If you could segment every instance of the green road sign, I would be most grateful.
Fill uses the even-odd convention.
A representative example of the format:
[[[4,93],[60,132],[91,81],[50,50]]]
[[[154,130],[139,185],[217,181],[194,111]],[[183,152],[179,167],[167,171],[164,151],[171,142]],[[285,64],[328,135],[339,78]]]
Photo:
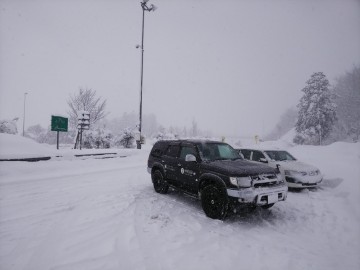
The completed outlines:
[[[58,131],[67,132],[68,130],[68,118],[57,116],[52,116],[51,119],[51,131]]]

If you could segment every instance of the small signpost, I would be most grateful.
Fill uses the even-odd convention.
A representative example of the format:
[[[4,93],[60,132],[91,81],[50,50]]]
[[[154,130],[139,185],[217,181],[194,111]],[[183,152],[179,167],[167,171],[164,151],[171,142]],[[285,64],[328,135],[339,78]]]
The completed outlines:
[[[51,131],[57,131],[57,149],[59,149],[59,132],[67,132],[68,130],[68,118],[63,117],[59,116],[56,116],[52,115],[51,118]]]
[[[80,151],[82,147],[82,140],[83,130],[89,130],[90,126],[90,113],[87,111],[79,111],[78,114],[78,125],[77,123],[78,133],[76,138],[75,147],[74,147],[76,150],[77,146],[78,144],[79,146]]]

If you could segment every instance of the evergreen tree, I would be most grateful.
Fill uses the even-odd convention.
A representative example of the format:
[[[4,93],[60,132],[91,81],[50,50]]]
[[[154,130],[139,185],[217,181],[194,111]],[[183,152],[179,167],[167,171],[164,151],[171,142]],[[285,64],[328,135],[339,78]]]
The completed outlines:
[[[334,96],[330,90],[330,85],[325,75],[321,72],[313,73],[311,77],[306,83],[308,84],[302,90],[304,94],[299,103],[298,106],[299,111],[296,126],[297,135],[294,139],[294,143],[307,144],[321,144],[324,139],[327,138],[331,131],[336,120],[336,106],[334,102]]]

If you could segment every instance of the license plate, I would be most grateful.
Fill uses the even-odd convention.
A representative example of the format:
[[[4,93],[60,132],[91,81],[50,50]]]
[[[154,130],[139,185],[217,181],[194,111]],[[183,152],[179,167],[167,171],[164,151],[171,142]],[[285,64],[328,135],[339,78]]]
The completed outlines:
[[[269,194],[268,197],[268,204],[277,202],[278,200],[278,194]]]

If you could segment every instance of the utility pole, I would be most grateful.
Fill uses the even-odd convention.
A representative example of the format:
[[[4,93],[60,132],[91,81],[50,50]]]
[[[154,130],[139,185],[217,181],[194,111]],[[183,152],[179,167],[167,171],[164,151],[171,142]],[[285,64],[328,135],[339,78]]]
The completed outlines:
[[[137,143],[137,148],[141,150],[141,142],[142,122],[142,102],[143,82],[143,73],[144,53],[144,27],[145,11],[155,11],[157,7],[156,6],[152,4],[149,6],[147,6],[147,2],[150,0],[142,0],[144,1],[140,3],[143,11],[142,18],[142,39],[141,48],[142,52],[141,61],[141,73],[140,92],[140,100],[139,119],[139,136]]]

